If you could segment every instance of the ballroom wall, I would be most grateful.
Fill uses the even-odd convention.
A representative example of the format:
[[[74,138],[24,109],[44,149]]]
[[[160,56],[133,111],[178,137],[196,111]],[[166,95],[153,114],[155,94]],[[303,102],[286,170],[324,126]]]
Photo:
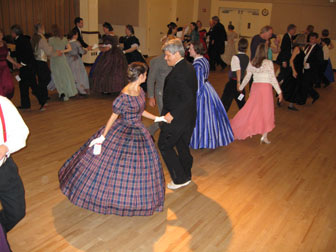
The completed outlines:
[[[329,29],[332,39],[336,39],[336,3],[330,3],[329,0],[240,0],[234,2],[249,3],[272,3],[272,9],[270,23],[274,28],[275,32],[281,34],[285,32],[288,24],[295,23],[298,27],[298,31],[303,31],[308,24],[313,24],[317,32],[319,32],[325,28]],[[228,1],[216,0],[199,0],[199,15],[202,9],[208,9],[210,5],[214,6],[219,6]],[[202,18],[204,20],[209,20],[212,15],[218,15],[218,9],[213,9],[211,12],[203,13]]]
[[[32,35],[33,33],[33,25],[40,22],[45,24],[47,33],[50,29],[52,24],[58,24],[63,33],[67,33],[73,28],[74,24],[73,22],[75,17],[79,15],[79,0],[0,0],[0,27],[4,30],[5,34],[9,34],[11,25],[15,24],[19,24],[22,28],[25,34]]]

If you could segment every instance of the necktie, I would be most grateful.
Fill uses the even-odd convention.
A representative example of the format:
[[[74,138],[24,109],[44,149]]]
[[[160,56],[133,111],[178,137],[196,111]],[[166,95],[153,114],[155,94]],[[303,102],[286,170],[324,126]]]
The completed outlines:
[[[312,47],[312,45],[309,45],[306,50],[306,53],[305,53],[307,56],[310,51]]]

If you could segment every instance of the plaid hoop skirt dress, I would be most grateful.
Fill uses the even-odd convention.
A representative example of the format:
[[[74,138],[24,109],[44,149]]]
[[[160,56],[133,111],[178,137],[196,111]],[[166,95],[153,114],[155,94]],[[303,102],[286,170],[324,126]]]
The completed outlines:
[[[141,116],[144,110],[145,102],[145,94],[141,89],[141,95],[137,96],[132,96],[122,93],[117,97],[113,104],[113,112],[120,115],[106,136],[102,146],[102,151],[100,155],[93,155],[93,147],[88,147],[91,141],[103,134],[104,128],[102,128],[87,141],[63,166],[59,172],[60,187],[62,191],[74,205],[102,214],[114,214],[122,216],[147,216],[151,215],[156,211],[163,211],[165,188],[165,183],[162,168],[157,151],[149,133],[141,121]]]

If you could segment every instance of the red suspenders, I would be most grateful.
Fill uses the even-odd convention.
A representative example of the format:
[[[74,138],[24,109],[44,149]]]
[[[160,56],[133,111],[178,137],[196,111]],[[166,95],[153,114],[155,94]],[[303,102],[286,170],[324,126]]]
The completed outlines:
[[[6,144],[7,138],[6,126],[3,113],[3,111],[0,103],[0,117],[2,125],[3,133],[4,144],[5,142]]]

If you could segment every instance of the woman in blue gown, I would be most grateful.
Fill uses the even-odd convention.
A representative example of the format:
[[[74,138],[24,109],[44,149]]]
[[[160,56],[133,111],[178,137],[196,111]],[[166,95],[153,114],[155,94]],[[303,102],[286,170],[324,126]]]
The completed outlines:
[[[196,71],[198,81],[197,102],[197,114],[196,125],[191,140],[190,146],[194,149],[204,149],[202,148],[214,149],[221,146],[225,146],[234,141],[233,133],[224,107],[218,95],[215,90],[208,81],[209,72],[210,66],[208,60],[201,55],[204,53],[203,45],[199,42],[190,44],[190,56],[194,58],[193,65]]]

